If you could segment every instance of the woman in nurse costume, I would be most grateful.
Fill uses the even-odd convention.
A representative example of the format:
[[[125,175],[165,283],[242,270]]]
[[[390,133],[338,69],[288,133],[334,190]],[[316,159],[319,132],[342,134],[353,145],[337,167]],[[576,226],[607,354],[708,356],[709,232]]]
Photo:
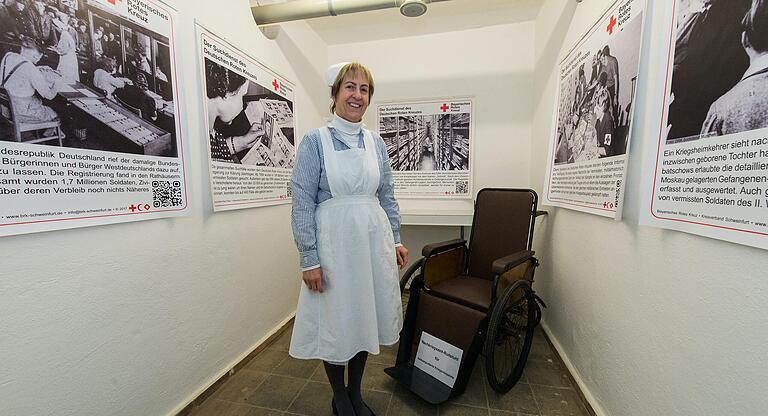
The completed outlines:
[[[394,196],[394,184],[385,144],[380,136],[367,130],[361,122],[374,91],[373,77],[367,68],[357,63],[344,63],[329,67],[325,78],[331,89],[333,117],[328,124],[305,135],[299,146],[292,178],[292,227],[299,252],[303,279],[289,353],[297,359],[321,359],[333,391],[332,409],[334,414],[345,416],[366,416],[374,414],[362,399],[360,386],[368,353],[378,354],[380,345],[392,345],[397,343],[402,325],[402,310],[397,269],[407,265],[408,250],[400,244],[400,223],[399,208]],[[345,386],[345,367],[348,368],[348,382]]]

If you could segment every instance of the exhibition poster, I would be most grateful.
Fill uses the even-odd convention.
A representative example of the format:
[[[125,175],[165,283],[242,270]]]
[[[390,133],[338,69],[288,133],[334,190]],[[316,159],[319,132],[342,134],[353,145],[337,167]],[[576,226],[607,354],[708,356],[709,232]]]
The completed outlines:
[[[707,1],[674,0],[668,5],[669,25],[669,45],[665,45],[665,75],[661,80],[664,93],[661,97],[659,135],[648,150],[648,163],[644,172],[644,197],[641,210],[641,224],[682,231],[762,248],[768,248],[768,43],[765,37],[755,35],[766,31],[767,4],[747,0]]]
[[[567,208],[620,220],[623,206],[624,186],[634,108],[633,104],[637,85],[645,5],[645,0],[621,0],[613,3],[560,62],[557,68],[558,85],[544,191],[544,204]]]
[[[74,0],[56,3],[35,0],[26,2],[6,2],[8,17],[0,30],[0,202],[0,236],[184,215],[189,213],[185,163],[186,147],[181,135],[174,37],[176,11],[155,0]]]
[[[379,105],[377,111],[379,132],[385,143],[394,177],[396,195],[411,198],[425,197],[432,198],[472,198],[472,164],[470,160],[473,145],[472,100],[468,98],[438,99],[392,102]]]
[[[291,202],[290,180],[296,154],[294,106],[294,84],[265,66],[252,57],[197,23],[200,54],[200,68],[206,94],[205,108],[212,198],[215,211],[238,209],[287,203]]]

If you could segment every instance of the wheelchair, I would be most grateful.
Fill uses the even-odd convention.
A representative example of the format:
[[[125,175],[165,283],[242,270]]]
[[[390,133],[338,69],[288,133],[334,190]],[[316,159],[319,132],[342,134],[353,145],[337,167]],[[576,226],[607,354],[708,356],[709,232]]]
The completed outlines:
[[[492,388],[499,393],[507,393],[521,377],[531,346],[534,330],[541,320],[541,307],[547,307],[532,289],[534,272],[539,263],[531,249],[536,216],[547,214],[537,210],[537,195],[533,190],[486,188],[477,194],[469,243],[460,239],[425,245],[421,258],[406,271],[401,280],[401,292],[410,282],[408,299],[395,366],[384,370],[399,383],[432,404],[440,404],[463,393],[479,355],[484,356],[487,380]],[[416,358],[424,332],[461,350],[458,368],[449,385],[424,370],[425,366],[416,364]]]

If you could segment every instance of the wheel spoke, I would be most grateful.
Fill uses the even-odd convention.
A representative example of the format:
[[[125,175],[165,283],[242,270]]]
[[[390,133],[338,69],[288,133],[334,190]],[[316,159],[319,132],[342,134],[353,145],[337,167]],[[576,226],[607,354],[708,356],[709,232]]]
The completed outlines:
[[[501,392],[508,391],[521,375],[524,364],[524,357],[530,347],[531,316],[530,293],[525,286],[517,286],[510,292],[505,292],[500,302],[492,313],[491,322],[489,323],[488,336],[486,344],[486,368],[489,380],[494,390]]]

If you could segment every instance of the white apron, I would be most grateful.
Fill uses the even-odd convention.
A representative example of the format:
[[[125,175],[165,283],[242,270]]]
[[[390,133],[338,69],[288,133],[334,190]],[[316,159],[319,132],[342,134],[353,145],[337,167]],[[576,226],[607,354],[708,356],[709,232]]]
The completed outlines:
[[[380,175],[376,149],[371,133],[364,129],[364,149],[355,148],[335,152],[329,128],[320,128],[326,171],[332,198],[318,205],[315,213],[318,254],[323,275],[323,293],[310,291],[305,284],[301,285],[296,317],[289,352],[292,357],[303,359],[318,359],[338,363],[346,362],[361,351],[379,354],[379,345],[391,345],[397,343],[402,324],[402,309],[393,235],[388,218],[376,195],[380,179]]]

